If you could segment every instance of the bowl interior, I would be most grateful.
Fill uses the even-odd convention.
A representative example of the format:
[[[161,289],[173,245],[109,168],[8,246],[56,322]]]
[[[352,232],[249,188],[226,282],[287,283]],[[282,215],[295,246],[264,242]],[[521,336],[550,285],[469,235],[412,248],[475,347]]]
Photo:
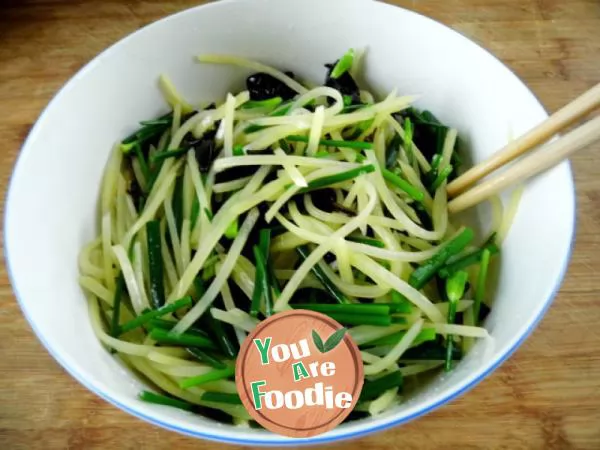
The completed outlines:
[[[173,409],[141,403],[135,398],[142,384],[104,350],[94,336],[89,323],[85,299],[77,283],[79,249],[97,234],[96,207],[101,177],[111,146],[135,128],[137,122],[157,115],[167,109],[157,89],[157,77],[165,72],[191,103],[209,100],[223,101],[226,92],[240,88],[247,72],[237,68],[198,65],[193,56],[206,52],[238,54],[297,72],[301,77],[319,82],[324,78],[324,63],[331,62],[349,48],[366,48],[364,81],[381,94],[395,88],[401,93],[421,95],[417,106],[429,108],[443,121],[457,128],[473,162],[480,161],[507,142],[510,137],[519,135],[547,117],[545,111],[525,86],[493,56],[453,31],[433,21],[400,8],[365,0],[351,2],[310,0],[299,2],[272,0],[220,2],[188,10],[140,30],[98,56],[66,85],[43,113],[24,146],[11,183],[6,212],[5,241],[12,282],[24,312],[37,334],[54,357],[84,385],[119,407],[162,426],[196,436],[240,443],[270,444],[293,443],[288,439],[263,431],[234,428]],[[485,325],[494,339],[493,348],[481,341],[453,373],[439,376],[397,408],[381,416],[347,424],[308,441],[322,442],[374,431],[416,417],[469,388],[508,356],[538,321],[560,284],[568,258],[573,231],[574,199],[570,167],[565,163],[528,183],[513,226],[503,246],[495,305]],[[484,207],[477,212],[481,223],[490,222]]]

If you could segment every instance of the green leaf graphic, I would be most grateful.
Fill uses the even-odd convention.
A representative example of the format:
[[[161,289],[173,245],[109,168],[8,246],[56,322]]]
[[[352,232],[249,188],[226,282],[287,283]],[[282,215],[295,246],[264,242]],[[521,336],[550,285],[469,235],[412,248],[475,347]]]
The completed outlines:
[[[340,329],[335,331],[326,341],[323,347],[324,347],[324,351],[321,353],[326,353],[334,349],[342,340],[346,332],[346,328],[342,328]]]
[[[324,350],[324,345],[322,340],[318,333],[317,334],[316,330],[312,330],[312,338],[315,345],[320,352],[322,353],[326,352]]]

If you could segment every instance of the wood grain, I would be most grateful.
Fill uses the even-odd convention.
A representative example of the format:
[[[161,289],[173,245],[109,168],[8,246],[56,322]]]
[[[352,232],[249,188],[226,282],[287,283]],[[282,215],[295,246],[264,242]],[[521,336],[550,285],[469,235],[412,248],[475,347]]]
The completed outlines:
[[[329,447],[351,449],[600,449],[600,280],[595,273],[600,264],[600,146],[596,145],[572,158],[578,197],[578,228],[576,246],[566,280],[550,312],[530,338],[507,363],[469,393],[453,403],[403,427],[357,441]],[[0,177],[5,188],[19,149],[33,122],[58,88],[92,57],[128,33],[163,16],[202,2],[188,0],[170,1],[0,0]],[[135,419],[92,395],[65,373],[43,349],[22,317],[13,296],[4,265],[0,272],[0,448],[9,450],[52,449],[150,449],[169,448],[212,449],[215,445],[170,433]],[[450,26],[489,49],[523,78],[550,111],[554,111],[600,80],[600,2],[596,0],[394,0],[399,5],[416,10]]]

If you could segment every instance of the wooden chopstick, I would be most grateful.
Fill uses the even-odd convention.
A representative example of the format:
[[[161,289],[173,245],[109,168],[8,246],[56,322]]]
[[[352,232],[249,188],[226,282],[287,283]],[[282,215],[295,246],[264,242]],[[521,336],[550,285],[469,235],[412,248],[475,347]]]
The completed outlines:
[[[586,116],[594,110],[600,107],[600,82],[570,103],[555,113],[546,120],[519,138],[509,144],[486,160],[473,167],[453,181],[446,187],[449,198],[455,197],[464,192],[475,183],[495,170],[535,147],[545,142],[557,133]]]
[[[573,153],[600,139],[600,115],[555,141],[546,145],[536,152],[527,156],[500,174],[472,188],[449,202],[448,207],[450,213],[460,212],[498,193],[510,185],[523,181],[557,164]]]

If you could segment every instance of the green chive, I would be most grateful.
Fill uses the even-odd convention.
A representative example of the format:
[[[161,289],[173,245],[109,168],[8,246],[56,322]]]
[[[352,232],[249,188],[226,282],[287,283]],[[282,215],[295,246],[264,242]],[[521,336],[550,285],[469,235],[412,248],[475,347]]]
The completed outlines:
[[[163,262],[161,248],[161,238],[160,223],[158,220],[148,221],[146,225],[148,256],[148,265],[150,284],[150,296],[152,304],[155,309],[160,308],[165,302],[165,295],[163,275]]]
[[[355,104],[353,105],[349,104],[351,105],[347,105],[342,109],[341,113],[343,114],[356,111],[357,110],[364,108],[371,105],[363,104]]]
[[[382,174],[385,180],[403,191],[416,201],[422,202],[424,198],[424,193],[422,192],[407,181],[392,172],[387,169],[382,169]]]
[[[442,155],[440,154],[435,154],[432,159],[431,165],[431,169],[433,170],[437,170],[438,169],[442,159]]]
[[[137,142],[133,147],[136,158],[138,160],[143,176],[146,181],[150,180],[150,171],[145,159],[142,153],[140,145]]]
[[[242,145],[235,145],[233,148],[233,155],[236,156],[243,156],[245,155],[244,148]]]
[[[238,349],[231,339],[227,333],[226,328],[226,324],[218,320],[213,318],[212,315],[209,315],[209,326],[217,340],[219,346],[224,353],[226,355],[230,358],[235,358],[238,352]]]
[[[196,347],[214,349],[215,347],[214,343],[209,339],[205,337],[196,335],[189,333],[176,334],[168,331],[157,328],[154,328],[150,333],[150,338],[162,344],[166,344],[178,346],[191,347]]]
[[[224,233],[225,237],[231,240],[236,238],[238,234],[239,230],[238,223],[238,219],[236,218],[228,227]]]
[[[407,331],[401,331],[370,341],[366,342],[360,346],[368,347],[385,346],[395,346],[405,335]],[[435,329],[431,328],[421,330],[414,340],[412,345],[413,347],[420,344],[424,342],[431,341],[435,340],[436,336]]]
[[[401,312],[410,313],[412,310],[412,303],[408,299],[408,298],[396,290],[391,290],[391,299],[392,305],[396,305],[399,309],[394,312]]]
[[[445,278],[449,277],[458,271],[480,262],[483,251],[487,249],[490,253],[490,256],[499,253],[499,248],[495,243],[491,242],[488,244],[484,244],[484,247],[473,251],[463,256],[448,263],[441,269],[439,273],[441,277]]]
[[[453,166],[452,165],[448,165],[440,172],[439,173],[434,181],[431,186],[430,191],[430,192],[434,193],[443,183],[449,177],[453,170]]]
[[[447,352],[447,348],[435,339],[431,341],[425,342],[417,346],[409,348],[401,357],[400,362],[413,360],[418,361],[424,360],[431,361],[440,361],[444,362],[446,360]],[[461,347],[459,346],[454,346],[452,350],[452,360],[456,361],[460,360],[462,356]]]
[[[148,391],[143,391],[138,394],[139,399],[145,402],[173,407],[189,411],[193,411],[194,405],[184,401],[163,395],[158,394]]]
[[[459,253],[472,241],[474,234],[472,228],[465,228],[460,234],[450,241],[429,260],[424,264],[415,270],[409,277],[409,284],[417,289],[422,289],[436,274],[449,258]]]
[[[163,161],[171,157],[176,158],[180,156],[184,155],[191,149],[187,148],[178,148],[172,150],[164,151],[155,153],[152,158],[152,163],[155,164]]]
[[[287,115],[293,103],[294,102],[290,101],[280,105],[279,107],[270,113],[269,112],[269,116],[274,117],[278,117]]]
[[[241,105],[241,109],[264,108],[275,108],[279,106],[282,102],[282,97],[273,97],[273,98],[262,100],[250,100],[245,103]]]
[[[249,134],[260,131],[269,127],[266,126],[264,126],[253,124],[251,124],[243,130],[245,134]]]
[[[365,150],[369,150],[373,148],[373,144],[368,142],[358,141],[332,140],[319,140],[319,145],[322,146],[348,148]],[[286,141],[287,140],[291,142],[300,142],[309,143],[309,136],[291,135],[286,137]]]
[[[191,213],[191,228],[194,229],[199,215],[200,210],[200,206],[199,201],[197,196],[194,196]]]
[[[304,193],[319,189],[345,181],[347,181],[356,178],[361,175],[374,172],[375,168],[373,165],[365,165],[360,167],[336,174],[316,179],[309,182],[307,187],[299,190],[298,193]]]
[[[120,310],[123,296],[123,292],[125,285],[123,274],[119,272],[119,275],[116,279],[116,285],[115,292],[113,298],[113,314],[111,320],[111,336],[116,337],[119,333]]]
[[[201,362],[205,363],[217,369],[222,369],[227,368],[225,364],[209,353],[194,347],[186,348],[186,351],[195,358]]]
[[[312,272],[324,287],[331,297],[341,304],[350,303],[349,299],[347,298],[327,276],[320,266],[316,263],[311,269]],[[304,261],[307,259],[310,253],[307,247],[303,246],[300,246],[296,248],[296,250]]]
[[[463,271],[458,271],[449,278],[446,282],[446,294],[449,302],[457,302],[463,297],[467,282],[468,278],[467,272]]]
[[[170,331],[176,326],[178,322],[173,320],[155,318],[144,324],[144,327],[150,331],[155,328],[158,328],[166,331]],[[191,335],[200,336],[208,338],[208,334],[199,328],[197,326],[193,325],[185,332]]]
[[[167,126],[171,124],[172,120],[170,119],[157,119],[153,120],[141,121],[140,124],[141,125],[145,127],[148,126],[154,126],[158,125]]]
[[[403,384],[403,378],[401,372],[395,371],[374,380],[365,380],[360,396],[360,401],[364,401],[373,400],[388,390],[396,387],[401,388]]]
[[[451,324],[455,323],[457,304],[464,294],[465,289],[467,282],[468,276],[467,272],[462,271],[458,271],[447,280],[446,285],[446,295],[449,301],[448,318],[448,323]],[[453,335],[449,334],[446,337],[446,348],[445,371],[449,372],[452,368],[452,358],[454,342],[453,339]]]
[[[256,262],[255,281],[251,304],[250,313],[253,317],[257,317],[260,311],[262,299],[263,299],[263,290],[266,284],[264,280],[266,276],[263,265],[258,263],[260,252],[260,248],[254,245],[253,250]]]
[[[352,66],[354,59],[355,53],[353,49],[350,49],[340,58],[332,70],[330,76],[331,78],[336,79],[348,71]]]
[[[481,260],[477,282],[475,291],[474,314],[475,319],[478,323],[479,319],[479,315],[481,307],[482,302],[485,296],[486,284],[490,261],[491,253],[489,249],[484,249],[481,255]]]
[[[121,142],[120,147],[123,153],[127,154],[137,145],[141,146],[142,144],[151,139],[160,135],[167,129],[169,124],[165,125],[157,125],[145,126],[135,132],[126,138]]]
[[[347,236],[346,239],[350,241],[361,243],[375,247],[380,248],[385,248],[385,244],[383,242],[376,239],[369,238],[356,236]]]
[[[174,312],[182,308],[192,306],[192,298],[188,296],[169,304],[161,307],[157,309],[146,312],[126,323],[120,327],[120,334],[123,334],[139,327],[143,325],[151,320]]]
[[[287,102],[282,104],[268,115],[272,117],[285,116],[289,111],[293,103],[294,102]],[[252,124],[247,127],[243,130],[245,134],[253,133],[268,128],[267,126],[256,125]]]
[[[375,315],[388,316],[390,313],[390,307],[386,305],[373,303],[369,304],[318,304],[290,304],[295,309],[304,309],[319,312],[326,314],[333,313],[340,313],[362,315]]]
[[[230,358],[234,358],[237,354],[237,348],[230,338],[226,330],[226,324],[213,318],[211,314],[205,316],[207,319],[208,325],[220,348],[224,354]],[[195,276],[194,285],[197,299],[199,299],[205,294],[205,286],[201,276]]]
[[[277,297],[281,294],[270,259],[270,253],[271,231],[268,227],[265,229],[261,229],[259,237],[259,245],[261,257],[260,258],[260,263],[263,267],[262,268],[265,273],[263,290],[263,294],[265,298],[265,315],[268,317],[272,315],[273,299],[271,289],[275,289]]]
[[[398,163],[398,155],[400,150],[400,146],[402,142],[402,138],[396,134],[390,143],[386,150],[386,169],[390,170],[395,167]]]
[[[220,403],[236,405],[241,405],[242,402],[238,394],[231,393],[211,392],[206,392],[201,396],[201,400],[205,402],[216,403]]]
[[[448,316],[447,320],[449,324],[455,323],[457,304],[464,294],[465,289],[468,277],[467,273],[463,271],[458,271],[446,281],[446,295],[449,301]],[[445,371],[449,372],[452,368],[452,358],[454,342],[453,339],[453,335],[449,334],[446,337],[446,348]]]
[[[261,283],[262,285],[260,289],[261,295],[261,299],[264,299],[265,315],[270,316],[272,313],[272,297],[271,288],[268,281],[268,276],[267,272],[266,265],[263,254],[258,246],[254,246],[253,249],[256,265],[256,273],[257,271],[256,283]],[[251,311],[255,314],[257,312]],[[260,299],[259,302],[260,305]]]
[[[214,370],[205,374],[194,377],[184,379],[179,382],[179,386],[183,389],[187,389],[191,387],[218,380],[229,378],[235,374],[235,366],[231,366],[223,369]]]
[[[405,300],[397,302],[394,301],[393,294],[391,303],[377,303],[374,305],[380,305],[388,307],[390,311],[390,314],[395,314],[399,313],[403,314],[407,314],[411,313],[413,309],[412,305],[409,301]],[[392,291],[395,292],[397,291]]]
[[[384,326],[388,326],[395,322],[393,320],[389,315],[385,316],[379,315],[368,315],[364,314],[360,315],[350,313],[325,313],[326,315],[340,323],[348,325],[365,325]]]
[[[414,160],[413,146],[413,142],[414,128],[411,121],[408,116],[404,121],[404,147],[409,163],[412,164]]]

